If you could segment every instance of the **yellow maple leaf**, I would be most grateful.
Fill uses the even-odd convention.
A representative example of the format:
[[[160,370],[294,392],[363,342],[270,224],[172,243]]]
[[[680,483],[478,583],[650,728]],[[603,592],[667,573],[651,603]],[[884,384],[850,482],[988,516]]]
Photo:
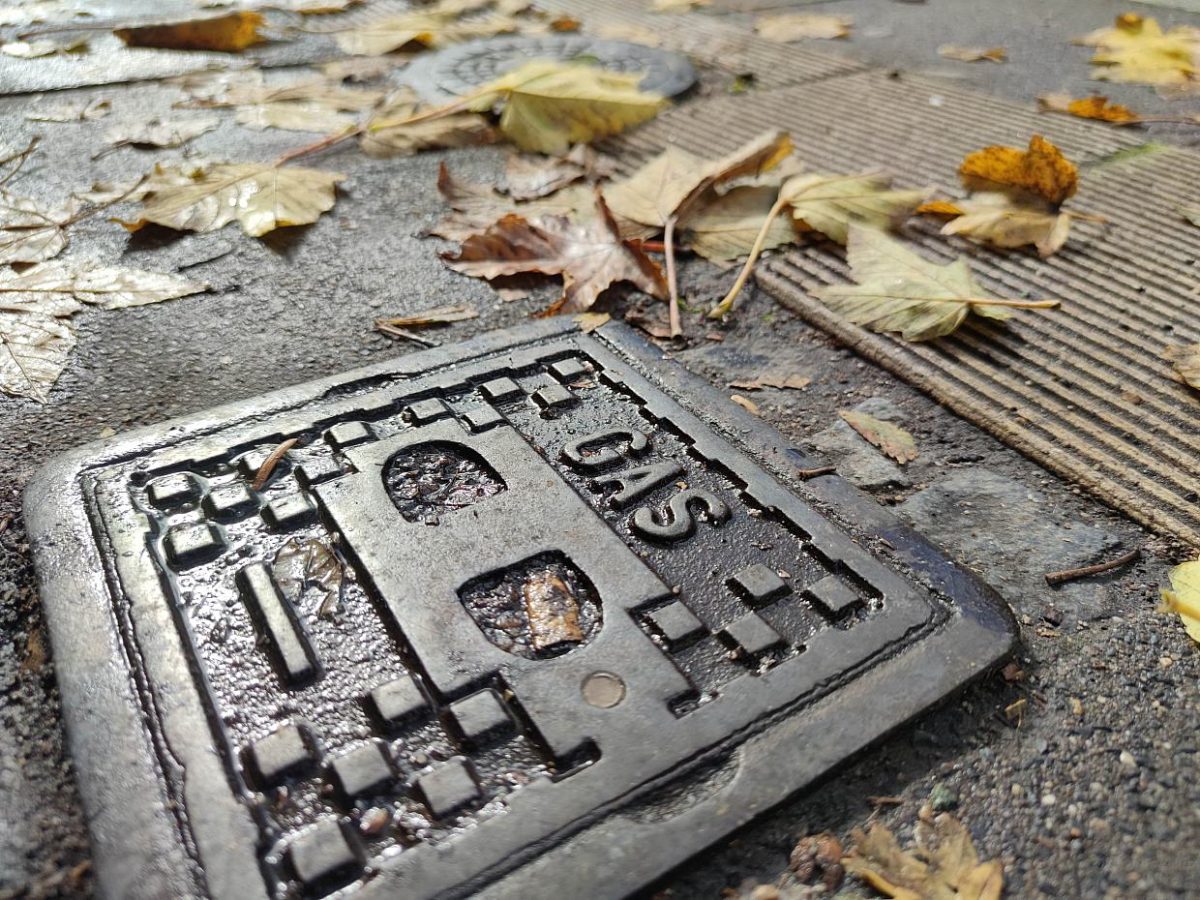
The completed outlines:
[[[1174,567],[1169,573],[1170,589],[1163,589],[1159,610],[1178,614],[1189,636],[1200,644],[1200,560],[1193,560]]]
[[[1177,26],[1164,33],[1157,20],[1126,12],[1118,17],[1113,27],[1099,29],[1081,38],[1076,42],[1098,48],[1091,61],[1094,65],[1091,76],[1097,80],[1154,84],[1180,84],[1195,80],[1198,74],[1197,59],[1200,54],[1200,29],[1188,26]]]
[[[1110,102],[1106,96],[1096,95],[1085,98],[1075,99],[1066,94],[1048,94],[1037,97],[1040,111],[1064,113],[1082,118],[1104,121],[1116,124],[1132,124],[1141,121],[1141,117],[1126,106]]]
[[[1078,184],[1078,171],[1075,165],[1065,158],[1056,146],[1041,136],[1035,134],[1031,139],[1027,150],[996,145],[989,146],[968,155],[960,166],[959,173],[964,185],[972,190],[997,190],[1027,195],[1034,194],[1055,205],[1060,204],[1076,192]]]

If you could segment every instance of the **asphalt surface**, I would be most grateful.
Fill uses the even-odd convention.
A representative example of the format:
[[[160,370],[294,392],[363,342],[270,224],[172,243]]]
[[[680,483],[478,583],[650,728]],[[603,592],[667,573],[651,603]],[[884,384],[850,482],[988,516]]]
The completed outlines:
[[[870,797],[896,797],[879,816],[905,839],[933,791],[968,824],[983,856],[1003,859],[1010,897],[1184,897],[1200,877],[1200,862],[1190,850],[1200,838],[1200,791],[1193,776],[1198,759],[1197,654],[1177,623],[1153,611],[1167,567],[1187,555],[1037,467],[791,316],[753,288],[715,342],[693,313],[687,317],[688,339],[673,355],[716,385],[781,369],[814,378],[805,392],[766,390],[754,395],[762,416],[798,442],[812,441],[883,502],[893,505],[1006,595],[1023,625],[1018,678],[990,677],[858,760],[810,795],[796,799],[654,889],[672,897],[713,897],[748,880],[771,884],[785,871],[791,844],[810,831],[847,832],[873,814]],[[83,311],[77,353],[46,405],[0,399],[0,522],[12,516],[0,542],[0,896],[88,896],[88,839],[61,730],[57,690],[20,514],[20,491],[35,468],[57,453],[104,435],[383,359],[408,350],[371,330],[373,318],[454,303],[474,304],[481,317],[435,333],[446,342],[522,321],[554,296],[553,287],[537,288],[528,299],[504,304],[487,284],[449,273],[436,256],[443,243],[419,236],[441,210],[434,179],[442,158],[464,177],[496,180],[505,151],[488,148],[373,161],[348,148],[313,159],[313,164],[349,174],[337,206],[316,225],[251,240],[233,227],[205,236],[150,229],[131,235],[97,217],[76,230],[65,258],[175,271],[208,281],[211,292],[155,306],[117,312]],[[1086,51],[1066,43],[1127,7],[1107,2],[981,4],[936,0],[923,4],[843,0],[817,8],[855,16],[855,37],[826,48],[883,66],[949,75],[973,87],[1023,99],[1054,90],[1086,91]],[[41,152],[12,188],[53,199],[98,180],[126,179],[185,152],[124,150],[90,161],[104,128],[168,111],[177,88],[149,83],[0,98],[0,145],[19,146],[35,131],[45,135]],[[914,433],[921,455],[894,478],[871,449],[839,430],[836,412],[865,403]],[[267,159],[310,138],[290,132],[248,132],[224,114],[221,128],[196,140],[188,152],[237,160]],[[109,98],[115,112],[100,122],[60,125],[24,121],[31,105],[92,97]],[[1088,563],[1136,546],[1147,551],[1133,566],[1052,590],[1041,579],[1046,570]],[[705,309],[724,292],[734,274],[688,263],[681,285],[694,310]],[[1004,65],[951,63],[935,56],[936,45],[945,43],[1007,45],[1012,60]],[[1108,91],[1141,110],[1163,112],[1197,108],[1161,100],[1147,87]],[[1144,6],[1164,21],[1200,22],[1200,16]],[[1003,710],[1024,698],[1019,725]]]

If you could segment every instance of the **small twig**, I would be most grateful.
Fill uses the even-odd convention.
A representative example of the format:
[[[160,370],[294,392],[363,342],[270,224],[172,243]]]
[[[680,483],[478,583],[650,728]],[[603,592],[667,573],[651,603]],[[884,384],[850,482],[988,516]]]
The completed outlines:
[[[666,248],[664,243],[660,241],[642,241],[641,244],[642,249],[648,252],[665,252]]]
[[[682,334],[679,309],[679,302],[676,269],[674,251],[674,231],[676,223],[676,216],[669,216],[664,225],[664,249],[669,297],[669,313],[670,335],[674,339]]]
[[[747,259],[733,286],[727,294],[708,314],[709,318],[715,319],[724,317],[733,307],[734,302],[748,280],[754,265],[761,253],[771,226],[773,222],[787,204],[787,200],[780,196],[771,208],[757,236]]]
[[[25,148],[0,159],[0,167],[15,161],[16,164],[11,171],[4,174],[0,179],[0,185],[7,184],[14,176],[20,172],[25,163],[37,147],[40,137],[35,134]]]
[[[1108,561],[1088,566],[1046,573],[1044,577],[1047,584],[1051,586],[1056,586],[1066,582],[1114,570],[1131,562],[1138,558],[1141,552],[1141,548],[1136,548]]]
[[[356,137],[365,132],[365,126],[361,125],[351,127],[343,131],[329,135],[318,141],[286,152],[275,160],[274,165],[280,166],[291,160],[332,147],[344,141]]]
[[[836,467],[832,465],[826,465],[810,468],[798,468],[792,471],[802,480],[806,480],[817,477],[837,473]]]
[[[375,326],[378,331],[390,337],[411,341],[425,347],[434,347],[439,346],[437,342],[424,337],[409,330],[388,324],[385,320],[378,320]]]
[[[280,443],[267,457],[260,466],[250,487],[256,491],[261,490],[267,482],[279,462],[297,442],[298,438],[290,438]]]

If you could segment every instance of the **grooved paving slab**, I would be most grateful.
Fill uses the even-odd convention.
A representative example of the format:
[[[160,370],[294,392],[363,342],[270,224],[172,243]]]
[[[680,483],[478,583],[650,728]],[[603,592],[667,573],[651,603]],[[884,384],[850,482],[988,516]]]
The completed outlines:
[[[798,482],[793,469],[816,464],[621,327],[610,324],[588,337],[564,322],[549,322],[423,353],[151,428],[61,457],[27,489],[27,516],[52,634],[65,714],[104,892],[120,897],[317,897],[344,890],[361,897],[560,897],[563,870],[587,897],[623,897],[810,782],[1004,657],[1014,636],[1010,614],[993,593],[836,476]],[[234,487],[250,496],[250,511],[237,519],[205,499]],[[295,443],[261,486],[254,483],[265,452],[291,438]],[[310,511],[296,518],[278,512],[284,501]]]

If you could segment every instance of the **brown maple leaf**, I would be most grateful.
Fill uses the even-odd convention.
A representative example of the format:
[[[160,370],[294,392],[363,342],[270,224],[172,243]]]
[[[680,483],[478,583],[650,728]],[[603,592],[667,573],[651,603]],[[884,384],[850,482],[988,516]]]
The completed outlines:
[[[622,239],[617,226],[602,197],[596,195],[596,216],[578,223],[564,216],[544,215],[528,218],[510,213],[497,220],[484,231],[467,237],[457,253],[446,253],[441,256],[449,267],[464,274],[488,279],[530,272],[563,275],[564,296],[547,310],[548,314],[576,313],[588,310],[608,287],[618,282],[629,282],[648,294],[665,300],[668,286],[659,266],[636,245]]]

